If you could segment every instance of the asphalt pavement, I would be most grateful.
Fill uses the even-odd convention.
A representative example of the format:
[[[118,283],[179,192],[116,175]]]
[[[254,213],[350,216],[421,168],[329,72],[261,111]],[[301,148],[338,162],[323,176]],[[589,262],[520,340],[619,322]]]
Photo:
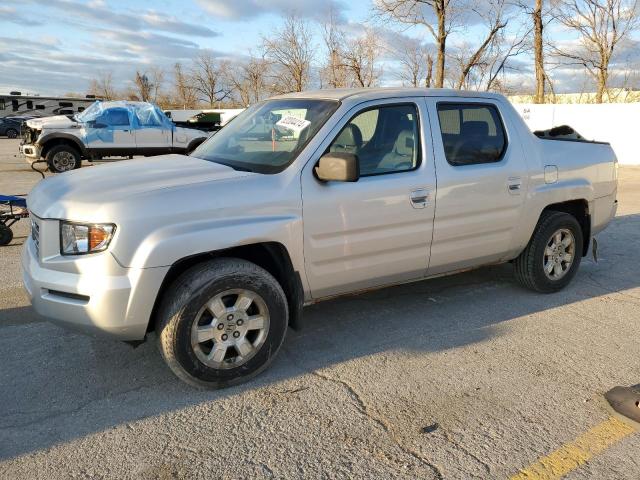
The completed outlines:
[[[0,248],[0,479],[125,478],[422,478],[508,478],[573,441],[611,417],[602,395],[613,386],[640,383],[640,273],[640,167],[620,167],[619,214],[608,230],[599,235],[599,262],[586,258],[570,288],[551,296],[532,293],[517,286],[509,264],[325,302],[306,309],[302,331],[289,331],[283,350],[270,369],[250,383],[220,391],[197,391],[176,379],[158,356],[154,338],[134,350],[126,344],[74,334],[36,318],[22,289],[19,256],[29,230],[28,221],[18,223],[13,244]],[[640,435],[633,429],[569,469],[567,478],[640,479]],[[39,178],[17,154],[18,141],[1,138],[0,143],[0,194],[27,193]]]

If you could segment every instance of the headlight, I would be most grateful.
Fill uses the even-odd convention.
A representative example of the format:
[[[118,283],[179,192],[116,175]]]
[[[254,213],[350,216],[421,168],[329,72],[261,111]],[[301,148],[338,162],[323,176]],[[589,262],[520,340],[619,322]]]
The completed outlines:
[[[100,252],[106,250],[115,232],[115,225],[111,224],[81,224],[61,221],[60,241],[61,245],[60,250],[62,255],[77,255]]]

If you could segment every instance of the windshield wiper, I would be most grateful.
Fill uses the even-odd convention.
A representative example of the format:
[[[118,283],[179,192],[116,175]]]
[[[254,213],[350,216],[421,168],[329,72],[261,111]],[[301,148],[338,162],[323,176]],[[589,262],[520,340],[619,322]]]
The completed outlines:
[[[217,163],[231,168],[237,171],[247,172],[254,173],[254,170],[251,169],[246,167],[240,166],[222,161],[218,159],[205,158],[199,157],[195,157],[197,158],[201,158],[202,160],[209,161],[213,163]]]
[[[253,172],[253,170],[249,169],[249,168],[237,166],[227,164],[223,164],[237,171],[248,172]]]

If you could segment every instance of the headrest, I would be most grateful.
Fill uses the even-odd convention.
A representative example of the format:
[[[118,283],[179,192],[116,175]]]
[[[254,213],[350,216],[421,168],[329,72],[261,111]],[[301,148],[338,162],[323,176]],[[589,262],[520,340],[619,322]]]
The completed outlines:
[[[356,125],[352,124],[348,124],[342,131],[338,136],[334,142],[334,145],[342,147],[354,147],[358,148],[362,146],[362,135],[360,129]]]
[[[411,130],[402,130],[399,134],[394,147],[395,152],[400,155],[407,156],[413,156],[414,148],[414,132]]]
[[[466,136],[466,135],[481,136],[489,136],[489,127],[487,122],[481,121],[467,121],[462,123],[461,135]]]

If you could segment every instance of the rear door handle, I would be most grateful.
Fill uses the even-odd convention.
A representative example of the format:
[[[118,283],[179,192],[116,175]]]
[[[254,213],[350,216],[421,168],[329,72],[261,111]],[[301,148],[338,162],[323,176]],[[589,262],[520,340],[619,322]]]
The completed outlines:
[[[428,205],[430,198],[430,192],[425,189],[418,189],[411,192],[410,197],[413,208],[424,208]]]

